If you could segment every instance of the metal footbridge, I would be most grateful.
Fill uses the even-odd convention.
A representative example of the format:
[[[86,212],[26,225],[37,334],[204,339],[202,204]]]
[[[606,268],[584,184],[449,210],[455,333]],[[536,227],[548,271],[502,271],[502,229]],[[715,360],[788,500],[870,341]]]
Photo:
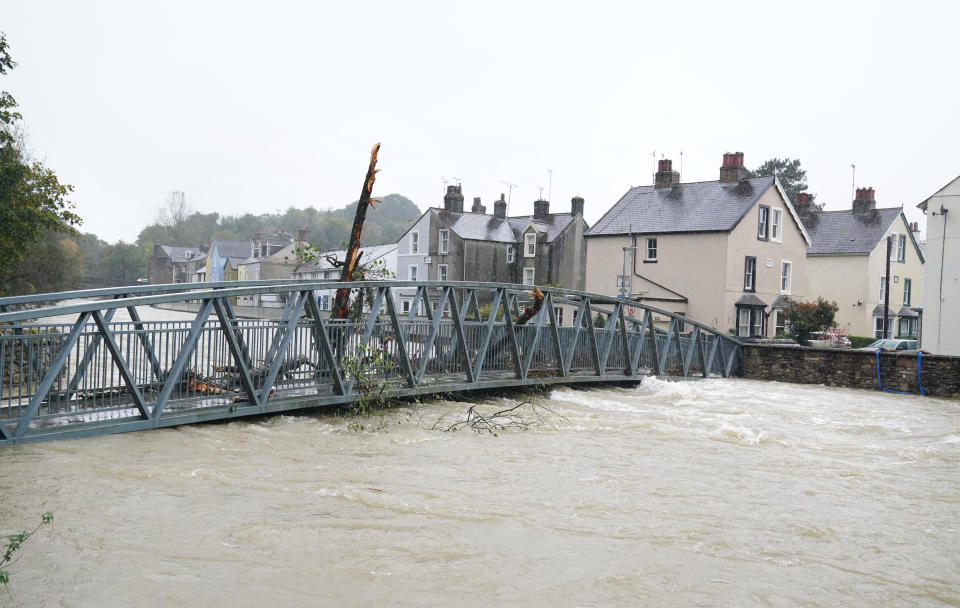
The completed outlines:
[[[398,397],[553,384],[639,381],[644,376],[729,376],[737,370],[741,355],[741,342],[707,326],[637,301],[542,286],[543,305],[524,325],[517,322],[524,307],[533,305],[530,286],[491,283],[383,281],[341,283],[336,281],[245,281],[241,282],[152,285],[0,298],[0,445],[131,431],[319,407],[342,406],[371,396]],[[236,298],[269,294],[284,305],[274,319],[240,319],[235,312]],[[316,294],[348,286],[355,302],[356,319],[329,320]],[[196,314],[191,321],[151,321],[140,318],[145,306],[188,306]],[[401,311],[400,294],[410,303],[408,312]]]

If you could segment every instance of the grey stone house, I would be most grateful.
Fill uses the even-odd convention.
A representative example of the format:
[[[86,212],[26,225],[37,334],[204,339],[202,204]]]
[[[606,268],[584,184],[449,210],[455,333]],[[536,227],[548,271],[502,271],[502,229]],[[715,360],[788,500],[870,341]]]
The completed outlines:
[[[470,212],[464,212],[462,187],[448,185],[443,208],[430,208],[421,217],[398,241],[397,279],[405,280],[475,281],[557,286],[581,291],[585,285],[586,260],[583,236],[588,227],[583,218],[584,200],[579,197],[573,198],[569,212],[551,214],[549,201],[536,200],[533,215],[506,217],[507,204],[503,195],[494,204],[493,214],[487,214],[479,198],[475,198]],[[405,290],[400,292],[401,310],[409,310],[415,291]]]
[[[149,280],[151,284],[162,284],[191,282],[193,273],[206,265],[206,251],[199,248],[172,246],[155,244],[153,253],[149,262]]]

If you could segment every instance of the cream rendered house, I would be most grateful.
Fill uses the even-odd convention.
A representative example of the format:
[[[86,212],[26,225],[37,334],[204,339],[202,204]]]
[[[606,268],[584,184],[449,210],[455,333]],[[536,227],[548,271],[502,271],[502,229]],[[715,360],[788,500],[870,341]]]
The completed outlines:
[[[908,224],[901,208],[876,208],[874,188],[859,188],[851,210],[818,212],[810,201],[799,198],[796,208],[813,243],[808,251],[808,293],[810,298],[820,297],[838,303],[836,323],[848,335],[883,337],[887,236],[892,237],[890,260],[890,293],[887,337],[919,337],[921,321],[919,310],[923,295],[922,286],[924,257],[913,235],[916,227]]]
[[[683,314],[695,320],[744,337],[772,337],[783,325],[782,309],[788,297],[803,299],[808,295],[806,250],[811,242],[791,204],[775,177],[747,178],[742,153],[725,154],[718,181],[681,183],[669,160],[660,161],[654,185],[631,188],[585,235],[587,243],[586,291],[611,295],[623,293],[659,308]]]
[[[960,356],[960,176],[948,184],[919,205],[927,217],[927,262],[924,269],[924,302],[922,348],[936,354]]]

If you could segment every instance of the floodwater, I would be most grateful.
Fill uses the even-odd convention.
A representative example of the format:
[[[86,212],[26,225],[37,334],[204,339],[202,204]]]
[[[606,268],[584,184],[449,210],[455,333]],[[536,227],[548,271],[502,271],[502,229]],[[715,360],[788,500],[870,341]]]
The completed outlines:
[[[960,402],[908,396],[742,380],[664,381],[650,378],[636,388],[556,389],[542,394],[489,398],[476,406],[486,414],[528,399],[553,411],[520,408],[529,427],[489,433],[442,431],[464,416],[471,403],[438,400],[390,411],[381,430],[352,430],[351,420],[329,415],[281,416],[3,448],[0,472],[0,524],[5,532],[33,526],[45,510],[56,518],[27,542],[23,557],[11,567],[10,594],[0,591],[3,605],[28,606],[960,606]]]

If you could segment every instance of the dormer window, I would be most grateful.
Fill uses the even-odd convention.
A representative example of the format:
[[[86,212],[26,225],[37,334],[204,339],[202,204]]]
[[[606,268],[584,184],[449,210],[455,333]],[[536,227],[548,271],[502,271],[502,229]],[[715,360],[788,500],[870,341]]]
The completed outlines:
[[[530,232],[525,234],[524,257],[535,257],[536,253],[536,232]]]

